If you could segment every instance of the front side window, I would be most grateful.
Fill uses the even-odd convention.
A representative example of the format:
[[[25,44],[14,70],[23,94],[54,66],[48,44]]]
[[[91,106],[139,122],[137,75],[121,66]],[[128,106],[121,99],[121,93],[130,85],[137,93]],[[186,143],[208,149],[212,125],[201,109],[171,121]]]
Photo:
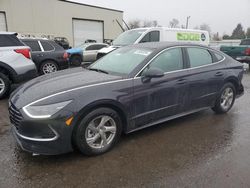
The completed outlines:
[[[211,64],[213,63],[213,60],[211,55],[208,50],[205,49],[192,47],[193,48],[187,48],[188,56],[189,56],[190,66],[191,68]]]
[[[120,48],[108,54],[89,67],[91,69],[97,69],[105,71],[111,74],[113,73],[116,75],[127,75],[130,73],[141,63],[152,53],[152,49],[140,48]]]
[[[181,48],[174,48],[176,49],[171,49],[166,51],[162,53],[154,59],[151,63],[148,68],[156,68],[160,69],[165,72],[169,72],[178,70],[183,69],[183,63],[182,52]]]
[[[31,51],[36,52],[41,51],[40,47],[38,43],[38,41],[23,41],[25,44],[31,48]]]
[[[140,43],[151,42],[159,42],[160,36],[160,32],[158,31],[152,31],[148,33],[147,33],[140,42]]]

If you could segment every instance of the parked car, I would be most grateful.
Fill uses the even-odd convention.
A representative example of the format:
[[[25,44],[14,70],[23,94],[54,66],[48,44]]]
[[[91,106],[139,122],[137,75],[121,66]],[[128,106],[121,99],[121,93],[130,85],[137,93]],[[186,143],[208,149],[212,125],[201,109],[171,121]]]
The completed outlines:
[[[35,63],[40,74],[47,74],[58,71],[59,70],[65,69],[69,67],[68,56],[67,52],[60,46],[58,44],[51,40],[43,39],[22,39],[23,44],[24,43],[31,48],[31,54],[32,58]]]
[[[38,154],[58,154],[72,151],[74,146],[86,155],[97,155],[108,151],[116,144],[122,132],[128,133],[176,118],[202,110],[211,108],[217,113],[227,113],[232,107],[236,98],[243,94],[244,89],[242,85],[243,69],[242,64],[225,55],[221,52],[208,47],[190,44],[156,43],[146,43],[118,49],[92,64],[87,70],[82,68],[71,69],[56,73],[51,76],[45,76],[37,78],[27,83],[14,92],[10,100],[10,117],[15,137],[24,150]]]
[[[113,45],[106,48],[101,49],[98,53],[97,55],[97,59],[98,59],[104,56],[114,50],[120,47],[129,45],[134,44],[150,42],[183,42],[189,42],[197,44],[205,45],[209,45],[210,40],[208,32],[203,30],[182,29],[178,28],[155,27],[150,27],[148,28],[139,28],[126,31],[121,34],[113,41]]]
[[[1,99],[8,95],[11,89],[11,85],[13,84],[22,82],[28,80],[37,76],[37,72],[36,67],[32,60],[31,61],[30,49],[29,47],[24,45],[17,37],[17,34],[12,32],[0,32],[0,99]]]
[[[237,60],[243,63],[246,63],[250,65],[250,39],[245,39],[243,40],[242,40],[239,46],[221,46],[220,49],[223,52]]]
[[[54,40],[57,44],[61,46],[66,50],[70,48],[70,46],[67,38],[63,37],[55,37]]]
[[[69,54],[68,55],[70,64],[74,66],[80,66],[83,61],[83,50],[80,48],[72,48],[65,51]]]
[[[102,43],[88,43],[84,44],[78,47],[78,48],[82,48],[83,50],[83,61],[86,62],[92,62],[96,61],[98,51],[109,46],[108,44]]]

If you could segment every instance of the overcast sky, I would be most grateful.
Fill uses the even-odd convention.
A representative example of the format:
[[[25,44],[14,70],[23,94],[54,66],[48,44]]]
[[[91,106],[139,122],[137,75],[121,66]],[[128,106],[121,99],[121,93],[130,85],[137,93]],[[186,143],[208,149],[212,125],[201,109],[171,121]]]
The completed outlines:
[[[250,0],[153,0],[149,1],[145,0],[71,0],[74,1],[81,2],[87,4],[122,10],[124,11],[124,20],[127,22],[136,18],[144,20],[157,20],[160,25],[165,26],[169,26],[169,21],[175,18],[179,20],[181,24],[185,25],[187,16],[191,16],[190,21],[190,28],[193,28],[198,25],[205,23],[209,24],[213,32],[219,32],[221,36],[224,33],[231,34],[232,30],[236,27],[237,23],[242,23],[244,28],[250,27]]]

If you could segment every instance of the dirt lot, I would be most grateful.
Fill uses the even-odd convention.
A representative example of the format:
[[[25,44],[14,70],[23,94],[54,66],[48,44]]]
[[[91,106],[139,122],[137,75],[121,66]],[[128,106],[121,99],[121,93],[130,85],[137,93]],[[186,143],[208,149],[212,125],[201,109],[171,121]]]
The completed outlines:
[[[244,76],[245,95],[236,101],[236,103],[232,110],[227,115],[216,115],[210,110],[204,111],[133,133],[133,134],[123,136],[119,144],[110,152],[104,155],[90,158],[83,156],[77,152],[58,156],[39,156],[33,157],[29,154],[21,151],[15,142],[10,130],[7,108],[7,100],[0,101],[0,187],[82,187],[250,187],[250,75],[249,73]]]

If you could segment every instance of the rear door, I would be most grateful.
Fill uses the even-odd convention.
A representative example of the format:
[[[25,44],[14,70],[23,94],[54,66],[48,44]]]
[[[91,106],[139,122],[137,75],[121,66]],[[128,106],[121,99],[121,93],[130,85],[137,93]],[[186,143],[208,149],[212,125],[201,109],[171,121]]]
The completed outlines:
[[[187,47],[186,50],[187,58],[189,62],[190,69],[189,70],[189,78],[188,76],[189,82],[189,110],[193,110],[201,108],[206,107],[212,106],[220,89],[223,85],[225,73],[224,67],[216,61],[216,57],[212,52],[205,48],[195,47]]]
[[[155,122],[162,119],[178,114],[186,110],[186,103],[188,96],[187,89],[188,91],[188,81],[186,77],[187,73],[184,69],[185,67],[183,56],[183,52],[181,48],[173,48],[163,52],[159,55],[147,66],[143,72],[151,67],[157,68],[162,70],[165,72],[165,76],[158,78],[154,78],[144,84],[143,79],[139,78],[135,79],[134,84],[134,100],[135,117],[133,118],[137,127],[140,127],[151,122]],[[141,77],[143,77],[143,73],[142,73]]]

